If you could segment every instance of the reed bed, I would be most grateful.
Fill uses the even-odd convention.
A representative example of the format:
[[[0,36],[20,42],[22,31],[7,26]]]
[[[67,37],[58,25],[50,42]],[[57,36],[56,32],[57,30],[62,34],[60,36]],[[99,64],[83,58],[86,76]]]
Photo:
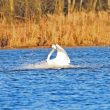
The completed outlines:
[[[6,22],[1,22],[0,25],[0,47],[13,48],[19,48],[45,46],[49,46],[54,43],[57,43],[61,45],[68,46],[110,46],[110,15],[106,12],[94,12],[90,11],[92,12],[76,12],[68,13],[68,16],[64,17],[63,13],[50,15],[41,18],[39,22],[35,23],[37,22],[34,20],[28,20],[25,22],[15,21],[11,24],[10,24]]]

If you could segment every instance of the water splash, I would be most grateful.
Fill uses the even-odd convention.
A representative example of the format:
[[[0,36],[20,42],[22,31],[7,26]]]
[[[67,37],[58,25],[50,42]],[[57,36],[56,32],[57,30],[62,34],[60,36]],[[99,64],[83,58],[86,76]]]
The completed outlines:
[[[66,68],[64,69],[69,68],[67,69],[72,68],[77,68],[81,66],[75,65],[64,65],[66,66],[53,65],[48,64],[46,61],[42,61],[34,64],[28,64],[23,67],[23,68],[28,69],[61,69]]]

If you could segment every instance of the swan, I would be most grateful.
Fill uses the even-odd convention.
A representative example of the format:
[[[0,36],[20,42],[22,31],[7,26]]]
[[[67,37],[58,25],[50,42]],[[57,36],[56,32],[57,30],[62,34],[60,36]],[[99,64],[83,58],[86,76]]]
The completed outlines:
[[[39,62],[35,64],[31,64],[26,66],[25,68],[30,69],[55,69],[70,68],[77,68],[81,66],[79,66],[70,64],[70,59],[67,53],[61,46],[57,44],[53,44],[52,47],[52,49],[48,55],[46,60],[41,62]],[[57,54],[55,58],[53,59],[51,59],[51,55],[56,51],[57,51]]]
[[[70,59],[66,52],[62,47],[57,44],[53,44],[52,46],[52,50],[51,51],[48,55],[47,59],[47,63],[50,65],[57,66],[66,66],[70,65]],[[50,59],[51,55],[53,54],[55,50],[57,50],[57,54],[55,58],[54,59]]]

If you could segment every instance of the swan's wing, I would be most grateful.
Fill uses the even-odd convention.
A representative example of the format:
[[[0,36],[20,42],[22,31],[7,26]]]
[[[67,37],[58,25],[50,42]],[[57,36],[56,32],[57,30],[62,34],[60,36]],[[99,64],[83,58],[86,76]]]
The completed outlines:
[[[68,55],[67,54],[67,53],[62,47],[57,44],[56,43],[57,49],[57,57],[56,58],[63,61],[64,63],[68,62],[66,63],[70,63],[70,59]]]
[[[62,52],[68,57],[67,53],[60,45],[56,44],[57,50],[58,52]]]
[[[56,44],[56,48],[57,47],[59,51],[65,51],[60,45]]]

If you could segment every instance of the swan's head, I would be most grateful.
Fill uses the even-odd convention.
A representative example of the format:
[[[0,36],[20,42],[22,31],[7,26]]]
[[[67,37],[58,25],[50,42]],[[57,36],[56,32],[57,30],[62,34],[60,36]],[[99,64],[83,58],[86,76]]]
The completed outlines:
[[[52,48],[56,50],[57,48],[55,44],[52,44]]]

